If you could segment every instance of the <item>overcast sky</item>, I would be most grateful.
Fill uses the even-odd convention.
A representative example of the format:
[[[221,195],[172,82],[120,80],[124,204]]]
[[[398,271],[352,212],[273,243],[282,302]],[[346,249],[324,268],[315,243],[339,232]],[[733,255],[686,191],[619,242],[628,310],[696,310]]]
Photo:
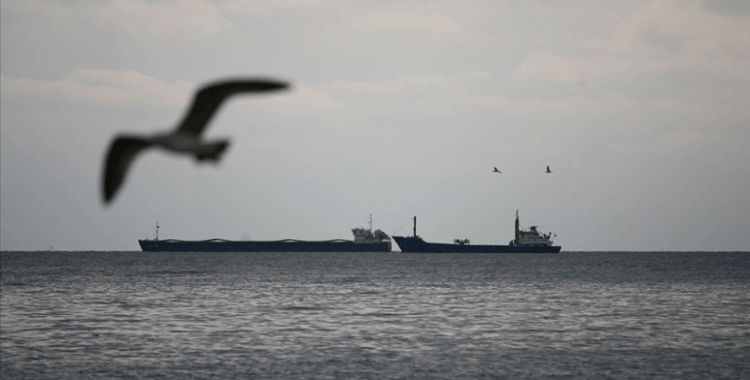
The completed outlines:
[[[351,228],[365,226],[371,213],[374,228],[396,235],[411,235],[411,217],[418,216],[418,234],[432,243],[467,238],[474,244],[505,244],[512,239],[515,210],[519,210],[522,225],[556,233],[563,250],[750,250],[750,1],[677,1],[429,1],[255,0],[86,1],[2,0],[0,9],[1,65],[0,155],[1,249],[15,250],[139,250],[137,239],[152,238],[158,220],[161,239],[352,239]],[[270,95],[241,95],[226,102],[207,130],[207,137],[229,137],[233,143],[217,166],[153,150],[138,157],[112,206],[102,205],[100,189],[103,156],[114,135],[125,132],[150,133],[174,128],[200,85],[235,76],[274,76],[294,82],[293,90]]]

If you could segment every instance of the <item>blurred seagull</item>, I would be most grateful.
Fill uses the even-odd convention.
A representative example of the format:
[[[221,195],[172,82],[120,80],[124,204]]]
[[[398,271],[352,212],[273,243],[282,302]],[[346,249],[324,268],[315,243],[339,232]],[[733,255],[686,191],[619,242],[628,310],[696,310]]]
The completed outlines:
[[[502,174],[501,171],[500,171],[495,167],[493,167],[493,173],[496,173],[494,172]]]
[[[546,173],[553,173],[550,169],[548,165],[546,168]]]
[[[247,79],[238,79],[212,83],[204,87],[197,93],[187,114],[176,130],[164,133],[158,133],[151,136],[120,135],[115,138],[110,147],[106,157],[102,187],[104,204],[110,203],[123,182],[128,168],[133,160],[140,152],[149,147],[156,146],[172,152],[193,155],[197,161],[210,160],[216,162],[229,144],[229,139],[207,141],[201,140],[201,134],[208,124],[212,117],[227,98],[238,93],[266,92],[285,89],[289,88],[289,83],[274,79],[251,78]]]

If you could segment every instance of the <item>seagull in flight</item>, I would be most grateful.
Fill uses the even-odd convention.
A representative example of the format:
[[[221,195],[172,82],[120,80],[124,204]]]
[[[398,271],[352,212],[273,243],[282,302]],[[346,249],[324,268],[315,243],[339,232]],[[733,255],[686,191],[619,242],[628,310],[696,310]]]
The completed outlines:
[[[546,173],[551,174],[549,173],[553,173],[550,169],[548,165],[546,168]]]
[[[495,167],[493,167],[493,173],[496,173],[494,172],[501,174],[502,174],[501,171],[500,171]]]
[[[105,205],[111,202],[124,181],[126,173],[134,158],[145,149],[156,146],[174,153],[193,155],[197,161],[209,160],[217,162],[229,144],[227,139],[221,140],[205,141],[201,138],[201,134],[208,125],[210,120],[225,100],[234,94],[243,93],[266,92],[287,89],[290,83],[276,79],[262,78],[247,78],[226,80],[209,84],[198,91],[187,114],[175,130],[167,132],[157,133],[151,136],[119,135],[113,140],[105,159],[102,186],[103,201]]]

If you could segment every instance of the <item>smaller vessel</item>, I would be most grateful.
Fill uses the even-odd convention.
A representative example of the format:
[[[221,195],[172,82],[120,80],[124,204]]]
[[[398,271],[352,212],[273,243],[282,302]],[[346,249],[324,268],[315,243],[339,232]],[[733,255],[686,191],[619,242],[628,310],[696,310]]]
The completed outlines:
[[[214,239],[198,241],[186,241],[173,239],[159,240],[158,233],[159,226],[157,221],[155,239],[138,240],[141,250],[147,252],[390,252],[392,248],[390,238],[387,234],[380,230],[372,231],[372,215],[369,216],[370,229],[356,228],[352,229],[354,241],[339,239],[320,241],[309,241],[290,239],[271,241],[232,241],[221,239]]]
[[[440,243],[432,243],[426,242],[416,234],[416,216],[413,218],[414,222],[414,235],[410,237],[405,237],[393,236],[401,251],[409,253],[413,252],[418,253],[560,253],[561,246],[553,246],[552,233],[546,234],[539,233],[536,226],[531,226],[527,232],[521,229],[517,210],[516,209],[515,232],[515,239],[510,241],[508,245],[471,245],[469,239],[454,239],[454,244]]]

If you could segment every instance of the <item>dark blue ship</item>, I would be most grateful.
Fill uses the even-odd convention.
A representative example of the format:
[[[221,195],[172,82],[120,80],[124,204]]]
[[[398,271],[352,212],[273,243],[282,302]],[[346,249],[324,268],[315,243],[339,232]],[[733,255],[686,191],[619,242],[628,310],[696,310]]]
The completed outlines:
[[[370,216],[370,229],[360,228],[351,229],[354,235],[354,241],[339,239],[320,241],[309,241],[290,239],[271,241],[233,241],[221,239],[214,239],[198,241],[187,241],[171,239],[165,240],[158,240],[158,222],[155,239],[138,240],[142,250],[148,252],[391,252],[391,238],[381,230],[372,231],[372,220]]]
[[[402,252],[412,253],[560,253],[561,246],[553,246],[552,238],[552,234],[542,234],[537,231],[537,226],[530,227],[528,231],[521,230],[519,223],[518,212],[516,210],[515,233],[515,239],[510,241],[508,245],[471,245],[469,239],[455,239],[453,244],[441,243],[432,243],[426,242],[416,234],[416,216],[413,218],[414,222],[414,236],[406,237],[393,236],[394,241],[395,240]]]

